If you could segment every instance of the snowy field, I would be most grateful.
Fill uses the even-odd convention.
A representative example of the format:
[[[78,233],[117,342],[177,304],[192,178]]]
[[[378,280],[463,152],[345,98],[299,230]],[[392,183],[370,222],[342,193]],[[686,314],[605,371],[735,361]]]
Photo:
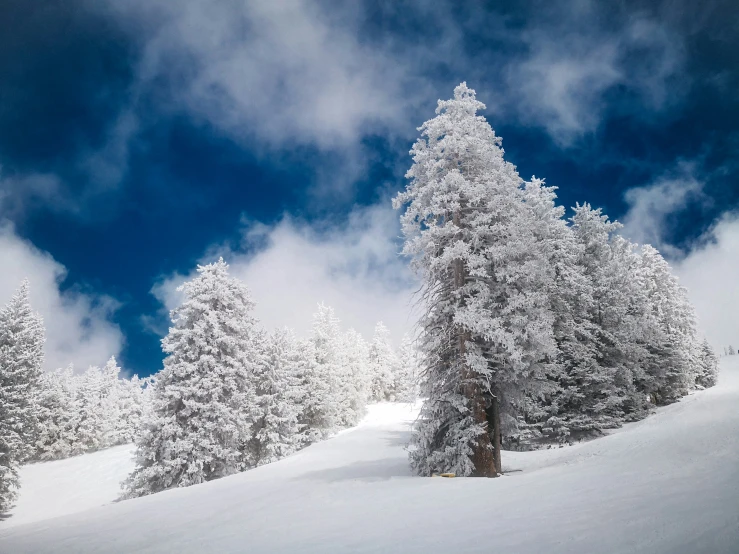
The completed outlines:
[[[519,470],[497,479],[452,479],[411,477],[404,448],[415,411],[408,405],[375,404],[361,425],[274,464],[215,482],[108,505],[117,493],[117,484],[131,467],[130,447],[120,447],[89,455],[23,468],[23,491],[12,517],[0,524],[0,553],[170,552],[316,552],[416,552],[420,553],[499,552],[522,553],[554,552],[732,553],[739,553],[739,356],[723,359],[719,385],[660,410],[657,414],[604,438],[567,448],[527,453],[505,453],[504,470]]]

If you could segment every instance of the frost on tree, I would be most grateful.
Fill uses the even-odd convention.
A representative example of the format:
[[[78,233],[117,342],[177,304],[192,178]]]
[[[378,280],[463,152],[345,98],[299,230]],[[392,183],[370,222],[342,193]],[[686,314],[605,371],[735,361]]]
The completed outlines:
[[[150,379],[140,379],[135,375],[130,379],[120,378],[121,369],[115,358],[111,357],[103,368],[91,366],[83,374],[74,374],[72,367],[47,373],[42,376],[36,399],[38,414],[38,431],[34,445],[33,459],[40,460],[59,459],[134,441],[146,404]]]
[[[419,372],[419,355],[413,342],[409,335],[404,335],[398,352],[398,363],[396,372],[394,376],[394,388],[396,400],[400,402],[414,402],[417,398],[418,394],[417,385],[417,379]]]
[[[172,326],[162,343],[166,356],[163,370],[158,374],[152,392],[151,416],[145,423],[137,442],[136,468],[126,483],[128,497],[142,496],[170,488],[193,485],[235,473],[246,468],[244,449],[251,435],[251,419],[255,396],[253,380],[256,368],[254,304],[246,287],[238,280],[229,276],[227,264],[221,259],[215,263],[198,267],[198,276],[180,287],[185,296],[185,302],[171,313]]]
[[[583,247],[564,218],[564,208],[556,205],[555,187],[547,187],[541,179],[532,178],[525,186],[525,198],[538,253],[549,266],[542,283],[547,296],[552,317],[553,333],[557,348],[556,356],[550,358],[544,367],[549,382],[534,397],[530,396],[524,404],[516,430],[507,436],[509,448],[520,448],[520,442],[533,438],[539,433],[558,439],[600,428],[608,423],[609,391],[603,389],[603,382],[609,379],[597,362],[597,342],[595,326],[589,320],[588,316],[593,304],[593,290],[591,281],[586,277],[582,261],[585,254]]]
[[[694,387],[696,370],[700,364],[695,312],[687,297],[687,290],[678,284],[677,278],[672,275],[668,264],[655,248],[647,245],[642,248],[640,276],[649,300],[650,315],[655,323],[648,348],[650,355],[645,365],[649,383],[647,392],[653,395],[657,403],[663,404],[675,401],[684,396]]]
[[[247,445],[247,459],[250,466],[256,466],[276,461],[293,453],[306,444],[307,439],[303,431],[305,426],[300,423],[305,392],[301,378],[302,370],[301,351],[297,340],[289,329],[280,329],[267,336],[260,335],[261,353],[253,380],[256,396],[252,417],[252,436]]]
[[[42,375],[41,382],[37,396],[38,416],[38,432],[34,446],[34,459],[44,461],[66,458],[80,452],[77,440],[77,423],[79,419],[77,407],[75,402],[76,386],[73,368],[70,366],[63,370],[59,369],[54,372],[47,372]]]
[[[718,357],[713,349],[705,337],[700,346],[699,370],[696,376],[696,385],[705,388],[715,386],[718,375]]]
[[[306,395],[305,413],[304,417],[311,436],[311,441],[316,441],[325,438],[335,431],[340,425],[341,413],[339,390],[340,361],[339,356],[340,334],[339,321],[336,317],[333,308],[320,303],[314,317],[311,340],[315,362],[305,377]]]
[[[19,485],[18,466],[32,455],[37,427],[38,409],[35,401],[40,381],[43,361],[44,329],[41,317],[32,311],[29,300],[29,284],[24,280],[18,291],[0,313],[0,514],[9,509],[15,499]]]
[[[339,422],[342,427],[356,426],[365,414],[371,383],[369,347],[360,334],[352,329],[350,329],[339,337],[338,346],[339,368],[339,380],[338,387],[339,391],[340,415]]]
[[[372,378],[371,385],[371,398],[376,401],[392,400],[395,396],[394,383],[394,375],[397,370],[398,362],[397,357],[392,347],[390,337],[390,332],[382,322],[378,322],[375,328],[372,342],[369,349],[370,373]]]
[[[437,116],[420,127],[422,136],[411,150],[414,162],[407,175],[412,182],[394,199],[395,208],[406,207],[401,219],[406,240],[403,252],[410,257],[412,266],[424,279],[421,354],[424,370],[421,395],[426,397],[413,438],[411,460],[414,470],[423,475],[446,470],[462,475],[494,476],[501,471],[500,440],[503,424],[509,424],[524,399],[522,392],[535,389],[545,376],[541,360],[555,353],[550,310],[544,287],[549,269],[537,250],[524,198],[523,183],[514,166],[504,160],[499,138],[478,111],[485,106],[476,100],[474,92],[463,83],[455,89],[453,100],[438,102]]]
[[[305,369],[303,376],[305,396],[303,403],[303,422],[306,426],[309,441],[314,442],[325,438],[339,429],[356,425],[364,414],[371,383],[368,348],[361,336],[352,329],[345,333],[341,332],[340,323],[332,308],[320,303],[314,316],[313,329],[309,344],[303,346],[312,352],[312,362]]]

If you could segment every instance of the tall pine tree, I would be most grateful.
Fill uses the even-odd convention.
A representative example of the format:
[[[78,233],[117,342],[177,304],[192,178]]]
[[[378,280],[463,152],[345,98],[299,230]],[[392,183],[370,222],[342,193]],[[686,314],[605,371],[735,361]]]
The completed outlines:
[[[407,175],[412,181],[393,201],[396,208],[406,207],[401,218],[405,240],[404,252],[424,281],[421,349],[424,369],[422,394],[426,396],[413,440],[411,463],[418,473],[427,475],[437,471],[451,471],[461,475],[496,476],[501,470],[500,434],[524,401],[524,393],[538,387],[544,378],[543,360],[555,353],[548,299],[544,287],[548,266],[538,253],[524,202],[523,182],[513,165],[504,160],[499,138],[478,111],[484,107],[464,83],[455,89],[453,100],[438,102],[437,116],[422,125],[421,136],[411,151],[414,162]]]
[[[153,387],[151,415],[137,441],[137,466],[127,482],[127,497],[146,495],[170,488],[187,486],[222,477],[243,470],[247,465],[245,450],[250,437],[255,396],[253,377],[256,372],[255,320],[252,314],[254,304],[246,287],[237,279],[229,277],[227,264],[221,259],[215,263],[198,267],[198,276],[180,287],[186,298],[183,304],[171,312],[173,326],[162,342],[167,357]]]
[[[32,311],[29,299],[29,281],[23,281],[18,291],[0,313],[0,514],[10,508],[16,496],[19,485],[18,466],[33,454],[37,431],[38,415],[37,400],[43,361],[44,329],[41,317]]]

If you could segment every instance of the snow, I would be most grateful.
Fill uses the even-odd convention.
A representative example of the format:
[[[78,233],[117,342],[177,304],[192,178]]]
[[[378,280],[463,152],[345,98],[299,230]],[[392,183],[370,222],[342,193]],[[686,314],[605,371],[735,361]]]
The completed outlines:
[[[17,504],[11,512],[11,517],[0,525],[2,529],[28,523],[83,511],[110,503],[120,495],[120,481],[134,469],[133,445],[123,445],[96,452],[56,461],[26,465],[21,468],[20,474],[22,487]]]
[[[0,552],[26,553],[143,552],[311,552],[320,553],[343,552],[551,552],[737,553],[739,547],[739,356],[723,358],[719,386],[691,395],[648,418],[600,439],[565,448],[526,453],[505,452],[504,469],[517,470],[497,479],[447,479],[411,477],[404,448],[416,410],[405,404],[374,404],[360,425],[278,462],[206,484],[100,506],[115,497],[114,484],[130,467],[128,446],[24,468],[21,498],[12,518],[0,524]]]

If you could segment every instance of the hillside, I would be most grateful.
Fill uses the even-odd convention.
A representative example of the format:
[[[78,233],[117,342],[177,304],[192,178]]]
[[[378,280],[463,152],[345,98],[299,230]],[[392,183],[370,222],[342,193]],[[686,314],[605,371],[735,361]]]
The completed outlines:
[[[411,477],[404,448],[415,411],[408,405],[375,404],[359,426],[274,464],[215,482],[118,503],[93,507],[115,497],[113,484],[127,472],[127,447],[25,468],[23,493],[13,516],[0,524],[0,552],[26,553],[131,552],[492,552],[561,552],[728,553],[739,549],[739,356],[723,360],[719,386],[694,394],[648,418],[601,439],[561,449],[524,453],[505,452],[504,470],[514,471],[499,479],[451,479]]]

